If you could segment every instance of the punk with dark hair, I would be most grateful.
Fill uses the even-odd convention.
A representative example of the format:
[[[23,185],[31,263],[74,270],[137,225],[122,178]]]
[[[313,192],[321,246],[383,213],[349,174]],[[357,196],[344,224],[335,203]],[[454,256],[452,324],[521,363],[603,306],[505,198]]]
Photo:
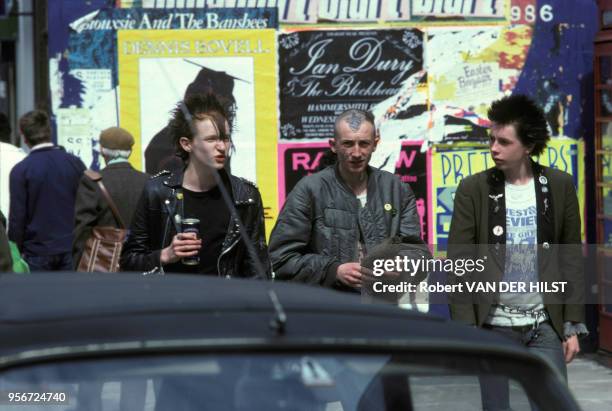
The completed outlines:
[[[180,143],[180,138],[185,137],[192,141],[194,136],[193,131],[195,128],[194,121],[200,121],[206,119],[210,120],[218,132],[220,138],[231,140],[232,122],[227,110],[227,105],[223,103],[214,93],[190,95],[178,103],[172,112],[172,117],[168,125],[176,151],[176,155],[180,157],[184,162],[188,160],[189,155],[183,148]],[[230,128],[230,135],[226,135],[226,120]],[[185,110],[189,113],[191,119],[187,118]]]
[[[489,120],[500,125],[513,125],[522,144],[528,147],[532,145],[531,155],[541,155],[550,138],[546,120],[543,110],[531,99],[527,96],[522,94],[514,94],[494,101],[488,111],[488,116]]]
[[[197,93],[188,96],[176,106],[167,128],[166,139],[174,143],[176,153],[184,162],[183,167],[160,171],[146,184],[138,206],[134,214],[128,238],[122,251],[121,268],[128,271],[167,272],[213,275],[225,277],[244,277],[271,278],[271,268],[266,243],[264,213],[261,195],[253,183],[231,174],[228,164],[231,147],[231,119],[223,102],[215,93]],[[251,247],[245,242],[240,238],[247,238]],[[162,215],[158,212],[162,209],[168,211]],[[187,223],[191,229],[185,231]]]
[[[51,127],[49,117],[45,111],[39,110],[35,110],[27,113],[22,116],[19,121],[19,128],[29,146],[35,146],[39,144],[51,141]]]

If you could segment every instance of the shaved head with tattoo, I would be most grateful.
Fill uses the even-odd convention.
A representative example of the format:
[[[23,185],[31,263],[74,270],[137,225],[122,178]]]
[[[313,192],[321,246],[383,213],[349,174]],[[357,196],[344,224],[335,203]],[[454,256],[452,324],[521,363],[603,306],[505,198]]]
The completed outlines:
[[[376,149],[379,139],[376,130],[374,116],[369,112],[357,109],[349,109],[340,114],[335,121],[334,130],[334,137],[329,140],[330,148],[337,156],[337,163],[340,174],[344,181],[350,186],[355,186],[355,190],[359,191],[364,189],[367,182],[367,171],[372,154]]]
[[[374,116],[369,112],[357,109],[348,109],[342,113],[338,116],[335,122],[334,131],[334,137],[338,137],[338,132],[339,126],[342,122],[346,123],[353,132],[357,132],[363,123],[366,122],[370,123],[373,127],[375,134],[375,125]]]

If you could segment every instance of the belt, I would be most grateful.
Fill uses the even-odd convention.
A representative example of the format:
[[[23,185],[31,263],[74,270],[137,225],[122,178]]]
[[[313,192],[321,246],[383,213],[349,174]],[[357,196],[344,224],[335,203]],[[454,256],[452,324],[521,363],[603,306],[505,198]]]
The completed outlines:
[[[545,308],[541,309],[533,310],[527,309],[523,309],[516,307],[512,307],[499,303],[495,305],[500,308],[503,312],[514,314],[520,314],[524,316],[533,318],[535,320],[534,323],[521,326],[509,326],[513,331],[525,333],[533,330],[537,330],[540,325],[541,324],[549,321],[549,317],[547,312]]]
[[[520,314],[524,316],[534,318],[537,320],[541,318],[548,319],[548,315],[545,308],[539,309],[537,310],[523,309],[516,307],[509,306],[499,303],[495,304],[495,306],[500,308],[504,312],[512,314]]]

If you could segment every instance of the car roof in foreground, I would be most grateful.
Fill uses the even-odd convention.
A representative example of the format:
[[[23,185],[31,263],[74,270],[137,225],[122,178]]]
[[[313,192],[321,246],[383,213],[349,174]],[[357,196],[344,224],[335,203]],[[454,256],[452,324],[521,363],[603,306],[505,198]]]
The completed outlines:
[[[298,284],[245,280],[228,280],[216,277],[172,275],[144,277],[136,274],[103,274],[49,273],[41,274],[0,276],[0,366],[21,359],[75,353],[125,352],[174,349],[242,350],[301,349],[342,351],[353,350],[417,350],[474,353],[509,356],[528,360],[532,358],[525,349],[499,336],[440,318],[400,309],[389,305],[364,303],[359,296]]]

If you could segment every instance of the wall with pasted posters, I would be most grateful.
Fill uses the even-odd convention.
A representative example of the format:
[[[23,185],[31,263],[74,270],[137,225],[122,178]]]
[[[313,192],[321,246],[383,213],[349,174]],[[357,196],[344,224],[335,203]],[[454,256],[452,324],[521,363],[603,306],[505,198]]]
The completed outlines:
[[[172,155],[160,134],[172,105],[202,73],[230,87],[237,108],[237,153],[231,169],[244,177],[256,180],[264,195],[268,234],[287,195],[303,176],[315,172],[330,160],[325,154],[336,116],[349,107],[373,111],[382,138],[370,164],[400,176],[416,192],[423,236],[429,243],[445,243],[452,210],[453,193],[459,180],[492,165],[485,145],[490,125],[486,113],[492,101],[511,93],[527,93],[543,108],[553,140],[540,162],[568,171],[574,176],[583,209],[585,202],[584,150],[592,146],[592,44],[597,25],[597,8],[594,0],[375,0],[187,0],[183,1],[123,0],[108,8],[106,0],[86,2],[51,0],[49,10],[49,48],[52,109],[57,141],[82,157],[93,168],[99,167],[97,135],[103,127],[118,124],[137,134],[139,147],[132,164],[153,173],[168,163],[155,158],[146,147],[159,145]],[[130,54],[117,43],[117,36],[128,40],[130,35],[138,37],[143,44],[157,44],[157,49],[142,48]],[[242,44],[231,50],[231,37],[224,29],[241,32]],[[269,53],[251,53],[260,41],[264,42]],[[217,39],[221,41],[199,49],[193,44]],[[147,88],[146,77],[150,77],[157,88]],[[190,43],[181,49],[180,40]]]
[[[492,101],[515,92],[527,93],[543,108],[553,141],[540,160],[544,164],[567,171],[574,176],[584,218],[585,192],[584,149],[592,140],[592,41],[596,28],[596,7],[593,1],[452,1],[410,1],[410,24],[401,26],[392,22],[372,29],[352,28],[348,37],[329,27],[316,30],[286,30],[279,35],[280,142],[308,141],[314,143],[330,137],[335,116],[348,107],[368,109],[374,112],[381,136],[381,144],[370,164],[392,172],[406,142],[416,143],[424,155],[432,158],[427,176],[430,202],[425,217],[425,237],[431,243],[445,244],[451,216],[454,191],[460,179],[493,166],[486,145],[490,123],[486,113]],[[345,17],[340,11],[335,16],[338,21]],[[386,82],[377,81],[382,71]]]

